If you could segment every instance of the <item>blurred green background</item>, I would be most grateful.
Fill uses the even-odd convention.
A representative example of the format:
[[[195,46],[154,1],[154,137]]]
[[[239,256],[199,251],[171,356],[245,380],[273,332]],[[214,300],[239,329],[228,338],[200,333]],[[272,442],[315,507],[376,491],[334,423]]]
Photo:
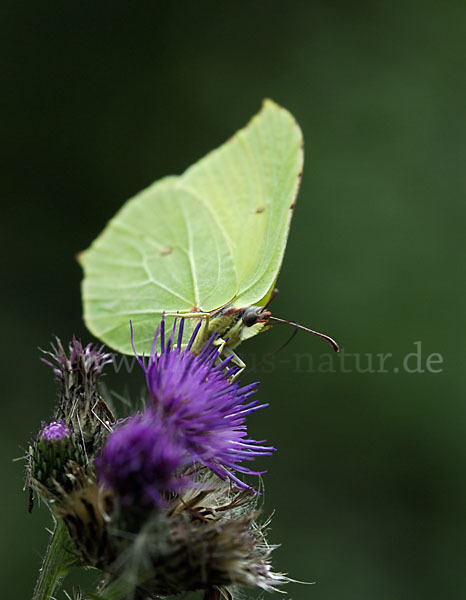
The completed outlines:
[[[306,156],[303,181],[273,311],[278,315],[332,333],[352,357],[334,364],[333,372],[308,372],[309,356],[325,371],[327,348],[319,339],[301,333],[275,359],[248,376],[262,379],[261,396],[271,407],[251,420],[252,436],[269,440],[280,449],[267,463],[265,511],[276,510],[271,539],[283,546],[275,554],[275,566],[298,580],[317,582],[312,586],[289,585],[293,600],[458,599],[466,596],[466,480],[466,412],[460,375],[464,353],[464,178],[466,9],[464,2],[154,2],[70,3],[53,1],[1,3],[2,117],[2,338],[3,415],[1,421],[2,490],[1,533],[2,598],[30,598],[47,540],[45,528],[51,521],[44,506],[28,515],[22,462],[16,462],[43,419],[50,417],[56,394],[51,371],[39,361],[37,346],[46,347],[54,333],[67,340],[73,333],[91,340],[81,320],[80,273],[74,254],[86,247],[126,199],[164,174],[179,173],[246,123],[269,96],[293,112],[304,132]],[[241,355],[251,366],[284,341],[291,331],[278,327],[246,344]],[[142,388],[140,372],[129,377],[109,375],[106,383],[120,392]],[[424,373],[404,371],[403,358],[416,349],[414,342],[420,342]],[[364,372],[367,356],[391,353],[384,372]],[[440,373],[425,371],[426,357],[435,352],[443,357]]]

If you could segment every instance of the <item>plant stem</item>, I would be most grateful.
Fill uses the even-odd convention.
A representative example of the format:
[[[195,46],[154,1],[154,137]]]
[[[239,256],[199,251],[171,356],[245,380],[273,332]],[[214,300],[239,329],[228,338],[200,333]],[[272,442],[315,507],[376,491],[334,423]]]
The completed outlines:
[[[69,547],[70,538],[65,524],[62,519],[54,519],[54,530],[42,564],[39,577],[37,581],[32,600],[50,600],[60,582],[76,562],[76,559],[70,554]]]

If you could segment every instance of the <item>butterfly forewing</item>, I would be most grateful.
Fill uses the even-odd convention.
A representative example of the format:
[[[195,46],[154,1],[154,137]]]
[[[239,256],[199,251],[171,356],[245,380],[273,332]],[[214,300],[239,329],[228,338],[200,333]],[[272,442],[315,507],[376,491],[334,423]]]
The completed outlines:
[[[230,303],[236,307],[260,304],[273,288],[281,265],[302,167],[302,139],[300,130],[290,113],[267,100],[262,109],[245,128],[178,177],[168,177],[154,184],[127,202],[92,245],[80,258],[85,274],[83,289],[84,318],[91,332],[111,347],[125,353],[132,353],[129,331],[129,320],[133,322],[136,350],[147,353],[150,349],[155,328],[164,312],[175,313],[212,312]],[[186,327],[190,331],[196,323],[194,318]]]

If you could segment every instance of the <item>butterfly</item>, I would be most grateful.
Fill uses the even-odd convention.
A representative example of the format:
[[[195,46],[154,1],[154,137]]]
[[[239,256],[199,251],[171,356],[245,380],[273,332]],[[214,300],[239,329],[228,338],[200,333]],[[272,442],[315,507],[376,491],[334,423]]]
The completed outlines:
[[[150,352],[156,326],[163,314],[168,322],[177,315],[189,317],[187,323],[203,318],[203,323],[196,343],[201,344],[216,332],[223,354],[232,353],[239,344],[281,320],[273,317],[268,309],[282,262],[303,168],[303,140],[300,128],[290,113],[270,100],[265,100],[259,113],[230,139],[190,167],[181,176],[168,176],[156,182],[126,202],[88,249],[78,256],[84,271],[82,295],[85,322],[92,333],[109,346],[123,353],[133,353],[128,326],[132,321],[136,352]],[[335,342],[322,334],[313,332],[327,339],[337,348]]]

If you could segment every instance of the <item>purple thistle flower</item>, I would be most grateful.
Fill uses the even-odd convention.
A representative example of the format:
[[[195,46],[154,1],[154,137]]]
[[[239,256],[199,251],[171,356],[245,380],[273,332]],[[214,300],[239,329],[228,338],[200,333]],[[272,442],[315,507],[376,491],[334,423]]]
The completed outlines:
[[[156,332],[147,367],[144,357],[137,359],[144,371],[154,410],[161,422],[165,423],[175,431],[193,461],[208,467],[223,479],[228,477],[240,488],[250,488],[231,471],[256,475],[263,473],[251,470],[241,464],[260,456],[270,455],[274,448],[248,438],[245,421],[247,415],[268,405],[249,399],[256,391],[257,383],[241,387],[238,382],[231,383],[228,378],[238,371],[236,367],[231,367],[226,371],[232,356],[218,363],[219,351],[213,344],[215,334],[197,356],[190,351],[201,324],[197,326],[186,348],[181,350],[184,320],[180,321],[176,346],[173,346],[176,329],[176,319],[169,341],[165,341],[164,319]],[[161,349],[159,354],[155,349],[159,338]]]
[[[57,422],[58,421],[53,421],[49,424],[42,423],[42,428],[39,434],[40,439],[45,441],[51,443],[61,440],[70,436],[70,431],[65,425],[63,421]]]
[[[99,483],[115,491],[123,505],[142,507],[154,505],[162,508],[164,504],[163,494],[177,491],[185,485],[185,480],[178,475],[180,468],[185,464],[186,452],[176,442],[176,437],[173,431],[157,419],[150,409],[143,414],[132,416],[126,420],[110,434],[100,454],[95,461]]]

